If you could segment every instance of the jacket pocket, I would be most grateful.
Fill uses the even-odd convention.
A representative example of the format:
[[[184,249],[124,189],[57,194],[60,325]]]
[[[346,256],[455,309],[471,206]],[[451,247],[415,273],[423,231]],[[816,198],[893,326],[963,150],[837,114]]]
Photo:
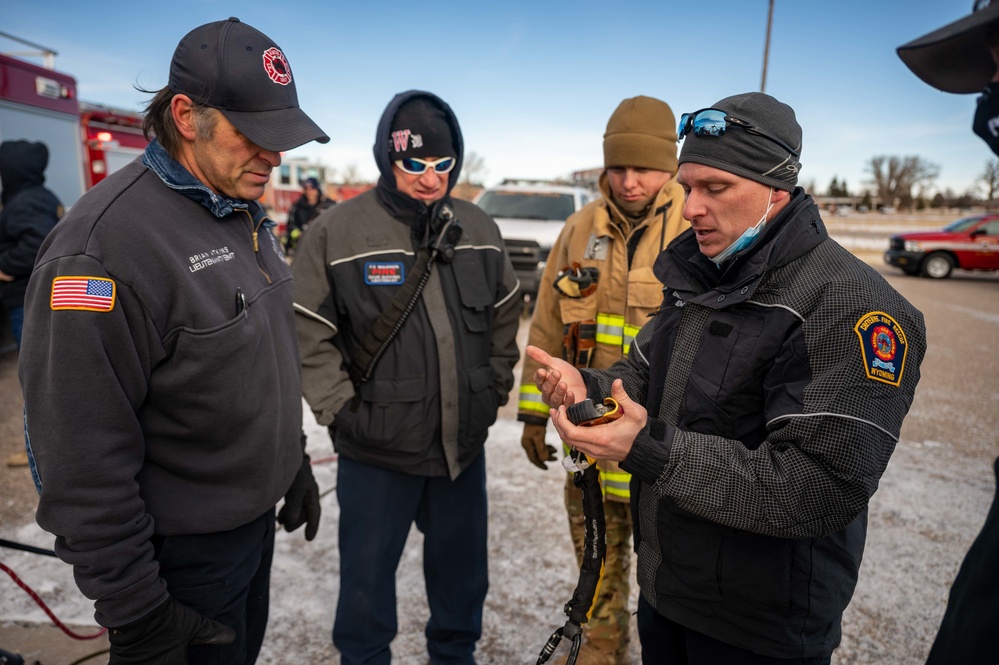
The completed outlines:
[[[490,311],[495,300],[490,290],[490,283],[487,278],[485,267],[475,259],[477,253],[466,257],[463,253],[459,253],[455,258],[453,265],[461,303],[461,315],[467,329],[473,333],[483,333],[488,332],[490,324]]]
[[[791,579],[793,541],[748,534],[722,536],[716,562],[716,573],[719,592],[725,603],[737,611],[751,612],[760,621],[777,625],[788,625],[791,605]]]
[[[426,383],[422,376],[407,377],[375,377],[361,385],[359,391],[361,402],[356,411],[349,411],[350,407],[344,407],[350,414],[339,423],[338,429],[343,428],[353,440],[366,447],[405,452],[410,448],[408,442],[422,439],[422,424],[426,418],[422,412]]]
[[[627,308],[640,310],[642,316],[659,307],[663,299],[663,286],[655,276],[651,265],[631,270],[628,275]]]
[[[469,400],[470,434],[472,439],[477,441],[479,437],[484,438],[486,430],[495,422],[498,410],[499,396],[494,386],[494,378],[491,366],[484,365],[473,369],[469,372]]]
[[[257,370],[259,362],[275,362],[274,350],[267,347],[269,336],[266,330],[270,325],[260,317],[254,317],[245,310],[240,315],[218,326],[206,329],[181,328],[170,346],[173,362],[163,364],[153,372],[150,381],[150,395],[169,396],[169,400],[149,399],[140,411],[140,418],[151,439],[162,437],[189,445],[196,443],[201,451],[226,449],[250,428],[260,415],[260,401],[254,398],[233,399],[236,391],[245,396],[267,395],[284,386],[273,385],[277,374]],[[146,454],[155,461],[159,451],[152,449]]]
[[[582,298],[573,298],[560,295],[559,300],[560,315],[562,322],[566,324],[580,321],[595,320],[597,313],[597,294],[595,293]]]

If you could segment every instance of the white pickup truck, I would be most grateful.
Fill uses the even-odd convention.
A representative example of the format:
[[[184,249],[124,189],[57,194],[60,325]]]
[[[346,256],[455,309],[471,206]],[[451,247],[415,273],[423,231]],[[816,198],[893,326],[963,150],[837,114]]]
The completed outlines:
[[[520,283],[521,291],[527,304],[532,303],[536,297],[539,281],[549,253],[568,217],[599,196],[596,192],[580,186],[520,181],[505,181],[499,185],[485,189],[473,201],[494,218],[498,225]]]

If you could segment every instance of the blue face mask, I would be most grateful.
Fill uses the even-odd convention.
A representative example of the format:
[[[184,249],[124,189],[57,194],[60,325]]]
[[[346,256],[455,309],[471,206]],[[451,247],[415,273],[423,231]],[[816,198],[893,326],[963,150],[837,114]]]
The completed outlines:
[[[764,214],[756,225],[747,229],[731,244],[716,256],[710,258],[719,268],[726,261],[753,244],[766,225],[768,215],[773,206],[772,200],[773,189],[771,186],[768,198],[767,208]]]

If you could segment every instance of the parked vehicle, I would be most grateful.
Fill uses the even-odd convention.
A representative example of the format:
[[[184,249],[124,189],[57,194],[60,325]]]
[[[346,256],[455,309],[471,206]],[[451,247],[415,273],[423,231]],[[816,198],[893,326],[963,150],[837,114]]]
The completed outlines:
[[[939,279],[949,277],[954,269],[992,271],[999,270],[999,214],[980,214],[961,218],[940,230],[904,233],[891,237],[889,249],[884,256],[886,263],[900,268],[907,274]]]
[[[493,217],[498,225],[518,278],[525,301],[533,302],[536,296],[541,275],[549,253],[568,217],[599,196],[595,192],[582,187],[537,181],[505,181],[499,185],[483,190],[473,201]]]
[[[136,158],[148,144],[142,133],[142,113],[78,101],[77,82],[73,76],[17,58],[0,54],[0,140],[27,140],[44,142],[50,151],[45,184],[68,209],[86,191],[108,175]],[[51,63],[55,52],[45,51],[47,64]]]

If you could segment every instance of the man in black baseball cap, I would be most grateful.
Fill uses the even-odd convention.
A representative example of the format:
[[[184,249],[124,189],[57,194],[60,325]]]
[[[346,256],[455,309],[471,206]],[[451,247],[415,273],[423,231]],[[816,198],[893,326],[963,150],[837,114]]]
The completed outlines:
[[[217,109],[242,133],[265,150],[286,151],[313,140],[326,144],[330,139],[299,107],[295,82],[290,64],[282,50],[267,36],[236,18],[205,24],[191,31],[178,44],[171,63],[168,88],[171,92],[185,94],[196,103]]]
[[[320,520],[319,490],[312,475],[301,427],[301,381],[290,270],[258,199],[285,149],[328,138],[299,107],[294,75],[285,53],[263,33],[234,18],[197,27],[180,41],[170,67],[169,83],[148,104],[144,128],[151,141],[141,157],[108,177],[76,203],[43,244],[25,299],[26,342],[20,352],[21,379],[30,428],[28,455],[40,494],[37,523],[57,536],[56,551],[75,568],[75,578],[84,595],[95,600],[95,619],[108,629],[112,665],[251,664],[257,659],[267,621],[269,581],[276,521],[290,531],[306,524],[305,539],[313,540]]]
[[[828,665],[841,636],[841,619],[856,586],[866,533],[868,503],[889,460],[914,393],[926,344],[923,317],[874,270],[830,238],[812,198],[797,185],[803,133],[790,106],[764,93],[732,95],[681,117],[677,135],[683,142],[676,179],[685,192],[683,215],[691,224],[659,254],[654,270],[665,296],[653,319],[638,332],[625,359],[606,369],[577,369],[531,345],[526,353],[543,367],[533,375],[562,441],[593,458],[616,460],[631,475],[640,597],[636,616],[644,663]],[[587,397],[598,403],[613,396],[625,415],[598,427],[575,427],[564,408]]]

